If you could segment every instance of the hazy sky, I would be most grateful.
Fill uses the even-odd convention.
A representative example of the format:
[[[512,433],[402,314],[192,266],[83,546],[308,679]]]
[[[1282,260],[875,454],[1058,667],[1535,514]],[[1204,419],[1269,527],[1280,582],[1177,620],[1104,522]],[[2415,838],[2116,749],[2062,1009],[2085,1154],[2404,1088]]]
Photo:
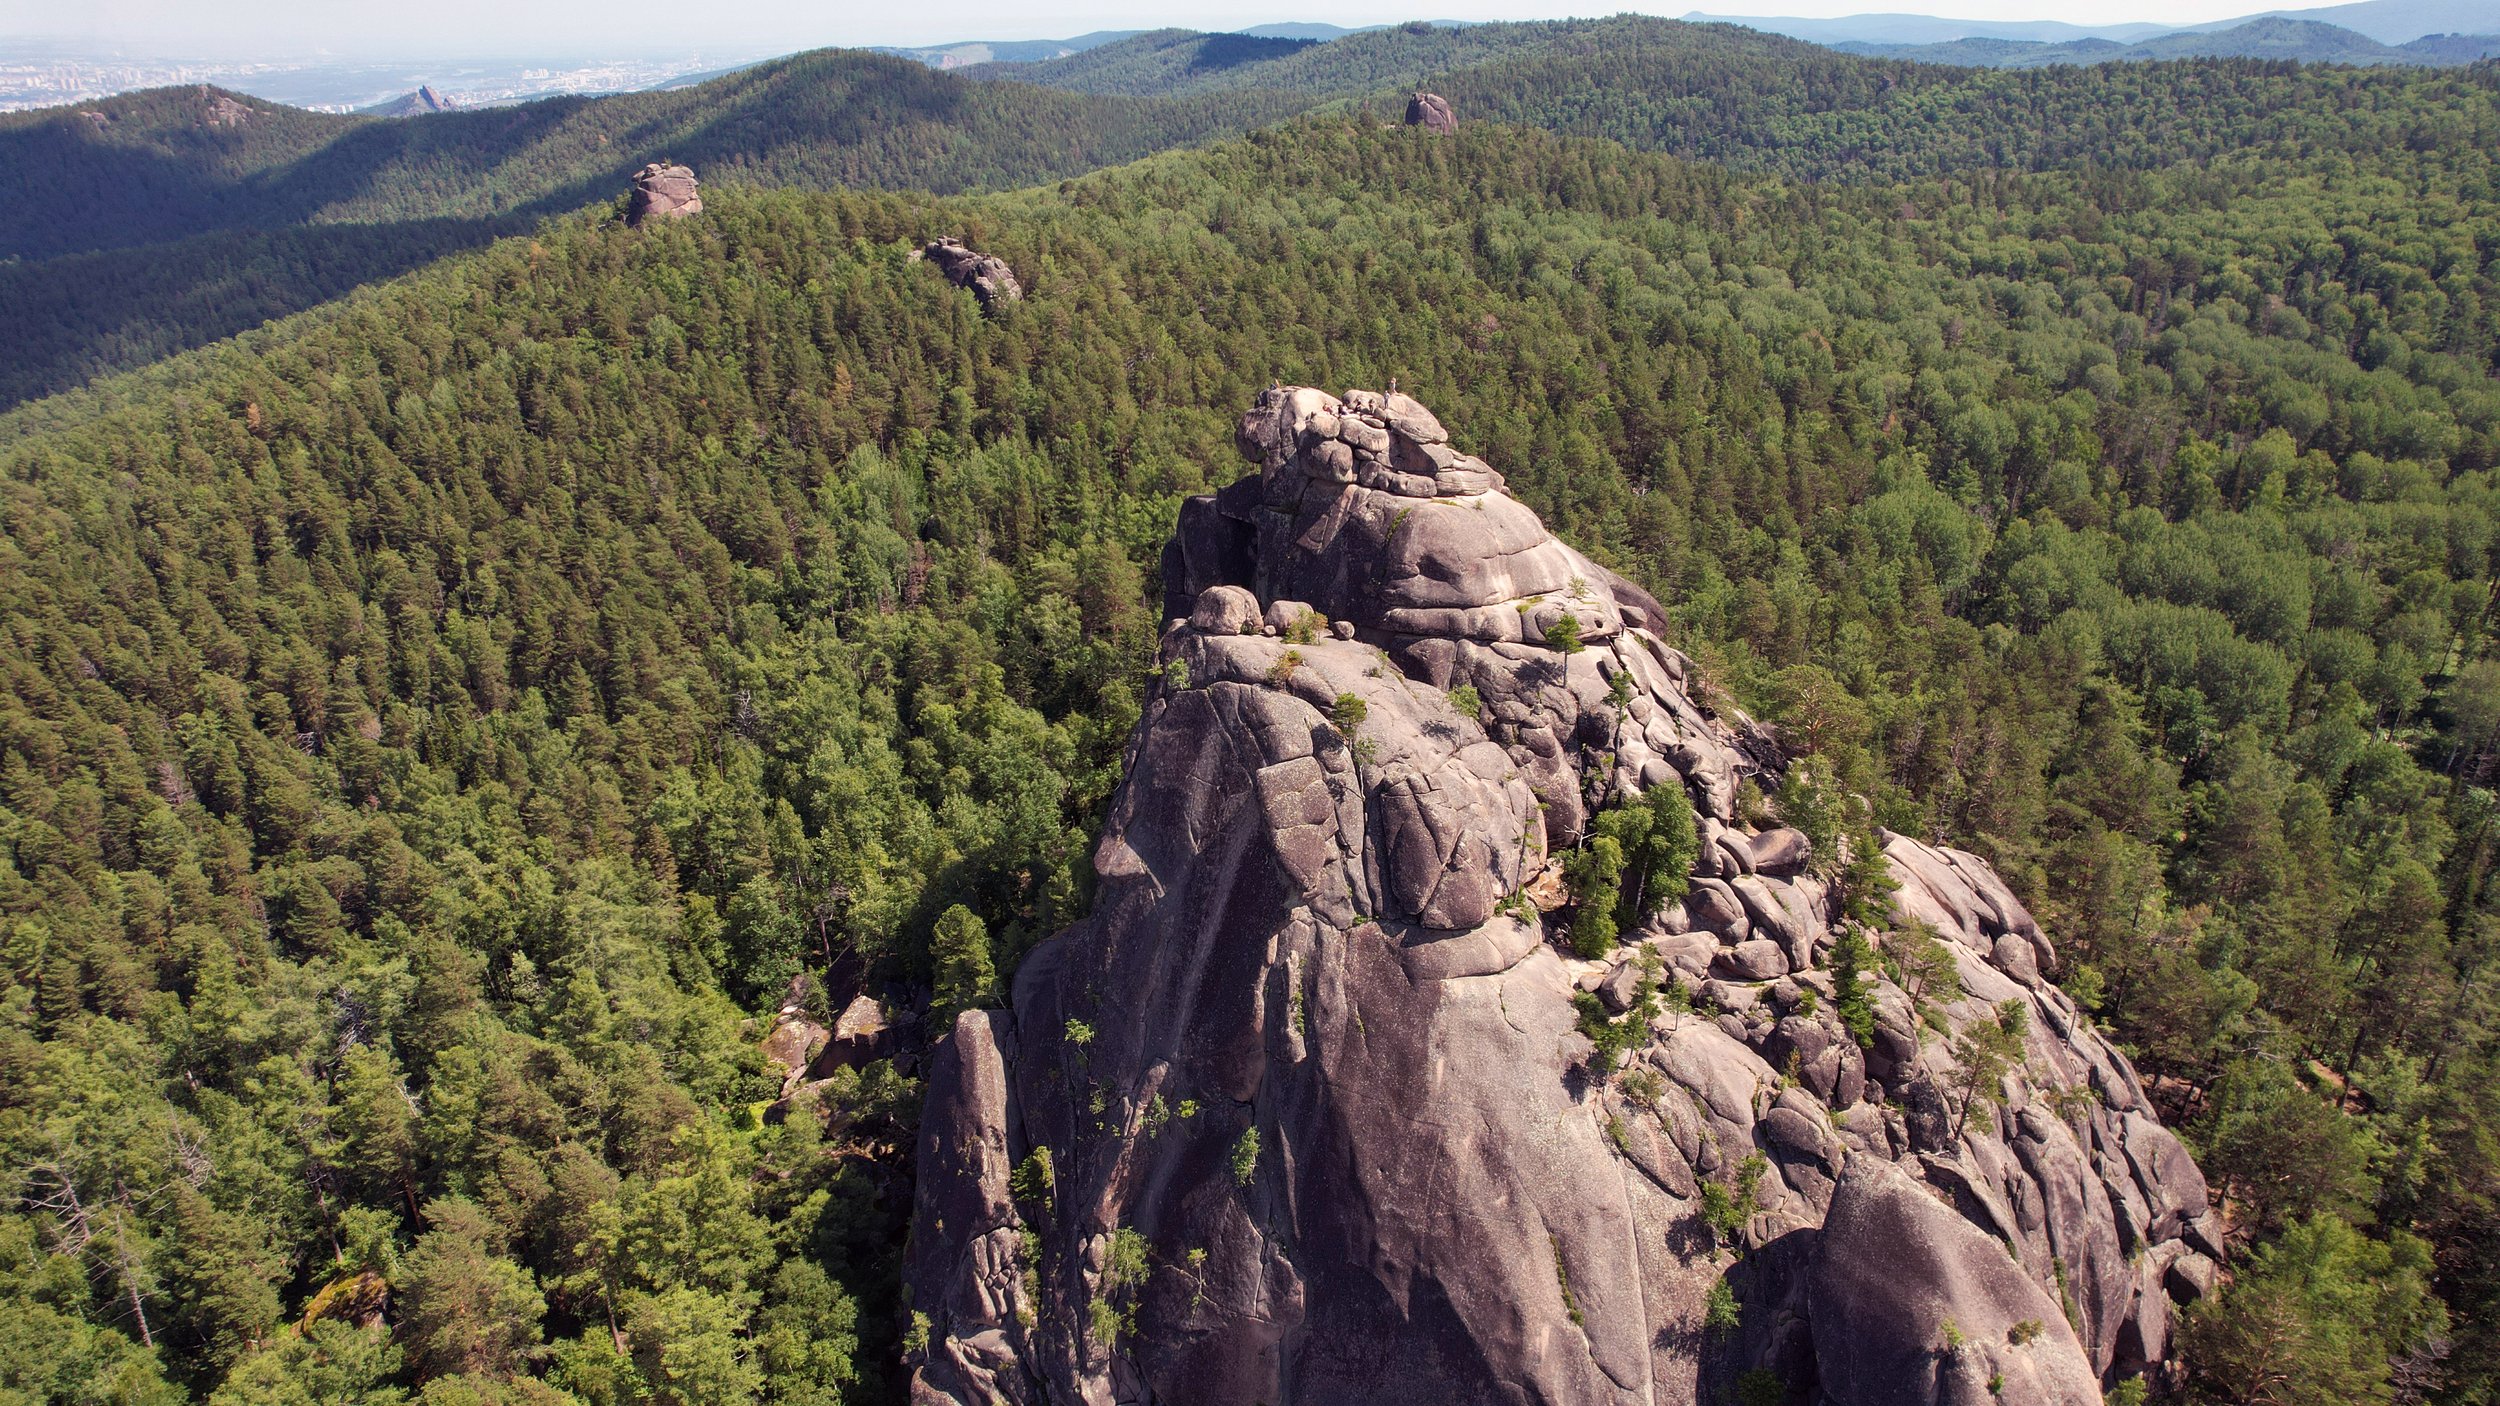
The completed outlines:
[[[1614,13],[1625,8],[1672,16],[1695,11],[1826,16],[1888,9],[1969,18],[2193,23],[2271,8],[2266,0],[1694,0],[1669,5],[1550,0],[1065,0],[1054,5],[998,0],[951,0],[943,5],[843,0],[0,0],[0,63],[11,39],[84,39],[160,55],[257,53],[273,56],[328,52],[346,56],[642,56],[688,49],[709,53],[781,51],[835,44],[924,44],[963,39],[1058,38],[1093,30],[1174,26],[1222,31],[1275,21],[1320,20],[1348,26],[1416,18],[1492,20]]]

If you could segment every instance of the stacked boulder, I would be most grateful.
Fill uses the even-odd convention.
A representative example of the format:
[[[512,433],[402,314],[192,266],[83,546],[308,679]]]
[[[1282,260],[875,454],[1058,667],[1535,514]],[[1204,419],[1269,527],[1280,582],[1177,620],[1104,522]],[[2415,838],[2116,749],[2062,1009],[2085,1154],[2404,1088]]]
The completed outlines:
[[[1260,472],[1185,506],[1165,557],[1164,673],[1136,730],[1098,852],[1096,910],[1024,961],[1010,1012],[966,1013],[932,1060],[909,1279],[916,1402],[1672,1402],[1729,1392],[1741,1373],[1769,1374],[1790,1400],[1859,1404],[1972,1399],[2087,1404],[2103,1383],[2165,1360],[2171,1295],[2208,1282],[2219,1233],[2193,1162],[2154,1118],[2132,1069],[2045,977],[2055,953],[2032,919],[1979,858],[1887,836],[1904,932],[1933,930],[1957,971],[1916,994],[1870,975],[1875,1027],[1862,1044],[1837,1013],[1835,863],[1795,829],[1746,823],[1738,790],[1775,752],[1742,715],[1704,706],[1655,600],[1558,540],[1411,396],[1275,387],[1241,420],[1239,442]],[[1699,845],[1689,894],[1600,961],[1572,958],[1548,934],[1560,863],[1603,807],[1667,786],[1692,805]],[[2018,1006],[2030,1018],[1993,1113],[1953,1102],[1955,1037]],[[1591,1064],[1590,1007],[1641,1023],[1619,1070]]]
[[[703,207],[694,173],[687,166],[654,162],[646,165],[634,174],[627,216],[628,225],[638,226],[650,219],[682,218],[701,213]]]

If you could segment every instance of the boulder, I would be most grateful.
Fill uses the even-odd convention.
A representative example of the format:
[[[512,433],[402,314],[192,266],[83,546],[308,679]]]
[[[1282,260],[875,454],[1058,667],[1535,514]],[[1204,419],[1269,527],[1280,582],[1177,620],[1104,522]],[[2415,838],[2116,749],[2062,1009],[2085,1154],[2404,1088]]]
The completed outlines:
[[[1301,602],[1280,600],[1269,603],[1261,618],[1262,625],[1281,634],[1295,628],[1308,618],[1310,627],[1315,633],[1329,623],[1309,607]]]
[[[786,1096],[806,1074],[832,1034],[825,1027],[797,1011],[785,1009],[777,1017],[762,1046],[762,1052],[769,1066],[777,1070],[781,1081],[781,1093]]]
[[[860,1067],[893,1054],[896,1047],[895,1031],[884,1006],[876,997],[862,993],[845,1004],[808,1071],[811,1078],[829,1077],[835,1069]]]
[[[2214,1260],[2200,1253],[2190,1252],[2174,1260],[2165,1272],[2165,1288],[2170,1297],[2184,1304],[2194,1303],[2212,1294],[2219,1281],[2219,1267]]]
[[[1610,1012],[1619,1015],[1629,1010],[1636,1002],[1638,989],[1642,974],[1637,961],[1627,960],[1618,963],[1608,972],[1596,988],[1601,1000]]]
[[[1450,103],[1438,94],[1418,90],[1412,96],[1406,110],[1404,120],[1406,125],[1442,133],[1454,132],[1456,123]]]
[[[638,226],[648,220],[682,218],[701,213],[703,207],[694,173],[687,166],[654,162],[641,167],[632,178],[632,191],[626,218],[629,225]]]
[[[1740,901],[1756,935],[1776,940],[1784,949],[1792,966],[1801,968],[1810,965],[1812,945],[1824,932],[1823,918],[1796,887],[1781,881],[1745,873],[1734,878],[1729,885]]]
[[[1779,943],[1756,937],[1722,949],[1711,963],[1712,973],[1743,981],[1768,981],[1787,974],[1792,968]]]
[[[2018,1267],[2002,1243],[1983,1232],[1907,1171],[1872,1156],[1850,1157],[1814,1247],[1807,1283],[1808,1316],[1818,1377],[1834,1406],[1921,1406],[1998,1401],[2011,1406],[2100,1406],[2101,1381],[2055,1300]]]
[[[1751,837],[1750,846],[1754,869],[1758,873],[1781,877],[1792,877],[1805,871],[1812,857],[1811,842],[1803,832],[1793,828],[1782,827],[1768,830]]]
[[[1740,942],[1751,935],[1751,925],[1745,906],[1729,886],[1716,880],[1694,879],[1683,905],[1685,919],[1691,929],[1713,933],[1730,942]]]
[[[1220,585],[1210,587],[1199,595],[1189,619],[1191,628],[1225,636],[1257,633],[1261,627],[1262,615],[1257,599],[1249,590],[1238,586]]]

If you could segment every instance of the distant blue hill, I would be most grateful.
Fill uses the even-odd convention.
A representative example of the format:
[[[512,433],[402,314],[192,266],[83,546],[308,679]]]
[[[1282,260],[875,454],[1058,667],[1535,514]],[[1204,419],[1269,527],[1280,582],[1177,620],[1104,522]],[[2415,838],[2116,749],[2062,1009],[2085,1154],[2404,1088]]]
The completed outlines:
[[[1018,41],[965,40],[930,46],[908,47],[880,46],[872,51],[913,59],[939,69],[957,69],[979,64],[1036,62],[1078,54],[1092,48],[1129,38],[1143,31],[1129,30],[1092,32],[1066,39]]]
[[[1322,41],[1331,40],[1382,26],[1369,26],[1350,28],[1319,22],[1288,22],[1259,25],[1237,31],[1244,35],[1260,38],[1317,40]]]
[[[2500,33],[2500,5],[2491,0],[2360,0],[2351,3],[2315,8],[2276,10],[2257,17],[2277,17],[2335,25],[2387,45],[2400,45],[2431,35]],[[2210,30],[2230,28],[2240,21],[2226,21],[2187,28]]]
[[[1070,57],[1090,50],[1152,34],[1182,31],[1099,31],[1060,40],[1002,41],[967,40],[920,47],[877,47],[873,51],[911,58],[935,67],[952,70],[987,64],[1026,64]],[[1321,22],[1274,22],[1226,32],[1230,35],[1259,39],[1322,42],[1391,27],[1384,24],[1350,27]],[[1422,22],[1443,29],[1470,27],[1475,21],[1433,20]]]
[[[2132,42],[2170,32],[2172,28],[2148,22],[2088,27],[2055,21],[1980,21],[1901,13],[1874,13],[1832,18],[1727,15],[1696,12],[1683,16],[1689,22],[1713,22],[1733,24],[1835,47],[1852,44],[1903,45],[1941,44],[1964,39],[2003,40],[2030,43],[2063,43],[2092,39]]]
[[[1972,37],[1927,44],[1836,43],[1830,47],[1858,55],[1947,64],[2018,68],[2198,57],[2243,57],[2360,65],[2454,65],[2500,54],[2500,35],[2439,35],[2390,46],[2352,30],[2308,20],[2265,16],[2224,29],[2170,31],[2132,44],[2099,37],[2052,43],[1992,37]]]
[[[2383,46],[2400,47],[2428,36],[2476,35],[2500,32],[2500,5],[2491,0],[2361,0],[2318,8],[2272,10],[2196,25],[2167,26],[2145,22],[2094,26],[2048,21],[1980,21],[1905,13],[1873,13],[1831,18],[1725,15],[1697,12],[1684,16],[1688,21],[1729,23],[1862,53],[1882,52],[1893,57],[1926,57],[1898,52],[1896,46],[1936,46],[1971,40],[1996,40],[2050,46],[2101,40],[2132,47],[2172,34],[2210,34],[2240,29],[2258,19],[2282,19],[2342,29]],[[1992,62],[1972,57],[1934,59],[1940,62]],[[2379,62],[2415,62],[2420,59],[2396,58]],[[1987,51],[1984,46],[1967,51],[1975,55]]]

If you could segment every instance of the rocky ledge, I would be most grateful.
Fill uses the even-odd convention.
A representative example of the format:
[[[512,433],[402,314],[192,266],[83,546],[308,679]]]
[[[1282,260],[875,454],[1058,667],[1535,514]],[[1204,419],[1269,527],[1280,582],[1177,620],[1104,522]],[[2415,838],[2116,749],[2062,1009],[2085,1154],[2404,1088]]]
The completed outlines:
[[[1881,837],[1896,912],[1883,931],[1859,932],[1837,916],[1835,860],[1794,829],[1745,823],[1739,789],[1780,763],[1760,728],[1703,700],[1654,600],[1558,540],[1409,396],[1276,387],[1242,419],[1239,442],[1260,472],[1186,506],[1165,557],[1164,673],[1136,730],[1097,856],[1097,907],[1022,964],[1009,1012],[965,1013],[933,1057],[908,1264],[915,1402],[1651,1403],[1746,1395],[1851,1406],[1936,1401],[2097,1404],[2105,1384],[2164,1363],[2172,1303],[2211,1286],[2219,1235],[2202,1179],[2123,1058],[2048,979],[2054,946],[1982,859],[1901,836]],[[1594,961],[1558,942],[1562,865],[1605,808],[1666,798],[1695,812],[1690,890]],[[1834,962],[1844,936],[1923,961],[1910,990],[1870,970],[1857,1035],[1844,1023]],[[1603,1028],[1620,1059],[1591,1058]]]

